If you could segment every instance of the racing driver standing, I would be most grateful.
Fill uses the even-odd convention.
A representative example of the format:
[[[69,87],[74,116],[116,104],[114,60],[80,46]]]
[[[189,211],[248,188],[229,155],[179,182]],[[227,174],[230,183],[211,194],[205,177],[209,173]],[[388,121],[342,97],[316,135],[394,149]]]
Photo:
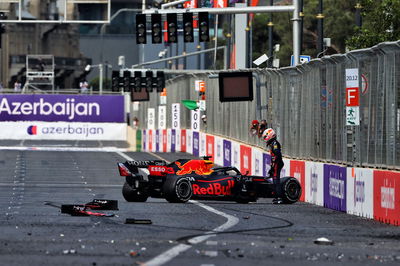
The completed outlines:
[[[275,132],[272,128],[268,128],[262,133],[262,138],[266,143],[267,148],[269,148],[271,157],[271,167],[269,171],[269,177],[273,177],[273,182],[275,186],[275,197],[273,200],[273,204],[282,204],[283,202],[279,196],[281,195],[280,176],[281,169],[283,168],[284,164],[282,157],[281,148],[281,144],[277,141]]]

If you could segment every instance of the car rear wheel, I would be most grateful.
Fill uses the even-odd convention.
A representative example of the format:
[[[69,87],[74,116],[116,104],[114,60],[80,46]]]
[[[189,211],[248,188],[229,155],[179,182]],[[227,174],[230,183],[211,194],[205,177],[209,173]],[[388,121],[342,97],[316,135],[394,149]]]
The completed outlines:
[[[193,193],[191,183],[187,178],[174,176],[167,176],[165,182],[163,186],[163,191],[165,198],[168,202],[175,203],[184,203],[191,199]]]
[[[301,186],[299,182],[296,178],[291,177],[282,183],[282,198],[284,202],[289,204],[297,202],[300,199],[302,192]]]
[[[127,182],[125,182],[122,189],[122,194],[126,201],[131,202],[144,202],[147,200],[148,196],[146,192],[141,190],[132,188]]]

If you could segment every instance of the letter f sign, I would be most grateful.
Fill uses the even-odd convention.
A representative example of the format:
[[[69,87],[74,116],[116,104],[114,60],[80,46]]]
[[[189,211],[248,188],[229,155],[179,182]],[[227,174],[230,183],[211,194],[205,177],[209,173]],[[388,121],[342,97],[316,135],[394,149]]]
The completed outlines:
[[[357,87],[353,87],[355,88],[346,88],[346,106],[359,106],[359,88]]]

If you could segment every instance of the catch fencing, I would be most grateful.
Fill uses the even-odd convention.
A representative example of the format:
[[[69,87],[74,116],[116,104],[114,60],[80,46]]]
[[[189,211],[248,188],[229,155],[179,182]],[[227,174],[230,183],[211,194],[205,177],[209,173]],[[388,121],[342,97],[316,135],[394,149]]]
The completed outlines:
[[[196,80],[204,80],[207,86],[206,97],[206,106],[207,124],[202,125],[201,131],[261,147],[266,146],[259,138],[249,133],[250,122],[254,119],[266,119],[269,127],[274,128],[283,147],[283,154],[290,158],[337,163],[346,165],[379,168],[400,169],[400,42],[383,43],[368,49],[357,50],[345,54],[329,56],[313,60],[300,66],[275,69],[245,69],[254,73],[255,100],[251,102],[219,102],[218,79],[212,77],[219,71],[181,75],[167,82],[167,114],[171,114],[171,105],[188,99],[197,101],[199,97],[194,85]],[[346,90],[345,71],[351,68],[359,70],[360,101],[359,106],[360,126],[346,126]],[[156,108],[160,103],[159,95],[151,92],[150,101],[140,103],[139,111],[134,111],[132,115],[139,118],[141,128],[147,128],[147,108]],[[191,128],[191,118],[189,109],[181,107],[181,128]],[[172,120],[171,115],[167,115],[167,126],[171,127]]]

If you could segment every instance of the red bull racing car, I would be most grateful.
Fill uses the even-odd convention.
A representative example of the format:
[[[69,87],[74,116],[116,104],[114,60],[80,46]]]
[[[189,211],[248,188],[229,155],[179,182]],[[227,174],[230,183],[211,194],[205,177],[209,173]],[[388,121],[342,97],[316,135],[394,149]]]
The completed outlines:
[[[301,187],[297,179],[292,177],[282,177],[280,183],[282,195],[276,195],[276,189],[271,178],[267,178],[260,176],[251,176],[241,173],[236,167],[219,167],[213,168],[213,162],[209,160],[211,157],[203,157],[203,159],[180,159],[168,164],[166,161],[160,160],[130,161],[123,163],[118,163],[119,173],[127,178],[122,190],[123,197],[129,202],[145,202],[149,197],[160,198],[165,198],[167,201],[175,203],[184,203],[191,199],[229,200],[241,203],[255,202],[259,198],[272,198],[278,196],[282,198],[284,203],[294,203],[298,201],[302,192]],[[148,172],[147,176],[143,171],[139,172],[139,168],[146,168]]]

